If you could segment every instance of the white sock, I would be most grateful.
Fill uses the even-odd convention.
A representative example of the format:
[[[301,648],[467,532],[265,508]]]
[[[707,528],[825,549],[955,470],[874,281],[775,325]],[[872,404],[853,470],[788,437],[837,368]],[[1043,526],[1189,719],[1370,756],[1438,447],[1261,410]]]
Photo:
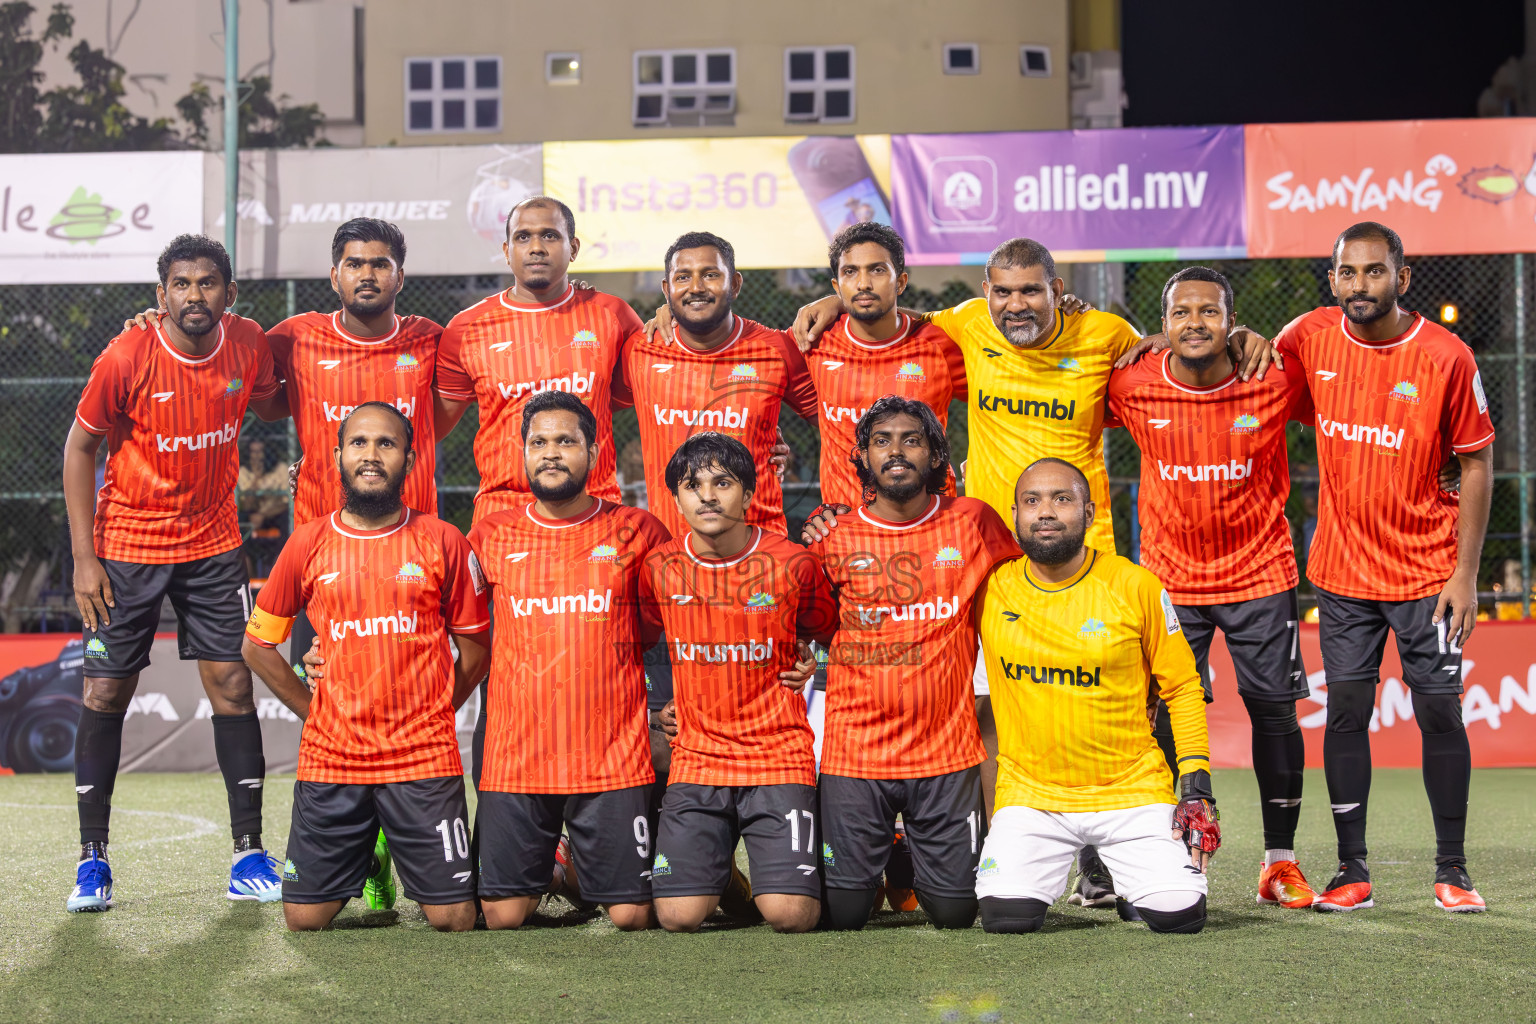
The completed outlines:
[[[254,853],[263,854],[264,850],[261,848],[251,848],[249,849],[237,851],[232,854],[232,866],[237,863],[242,859]]]
[[[1266,849],[1264,860],[1264,867],[1268,868],[1279,862],[1286,861],[1292,861],[1296,860],[1294,850],[1290,849]]]

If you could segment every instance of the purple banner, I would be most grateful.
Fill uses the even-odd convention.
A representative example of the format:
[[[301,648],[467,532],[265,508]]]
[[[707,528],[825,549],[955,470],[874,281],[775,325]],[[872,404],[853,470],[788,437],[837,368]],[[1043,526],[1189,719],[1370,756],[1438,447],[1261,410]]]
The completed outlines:
[[[1232,257],[1245,255],[1243,127],[1220,127],[892,136],[893,223],[906,242],[908,263],[921,264],[981,263],[996,244],[1024,235],[1046,244],[1058,259],[1073,263],[1119,259]]]

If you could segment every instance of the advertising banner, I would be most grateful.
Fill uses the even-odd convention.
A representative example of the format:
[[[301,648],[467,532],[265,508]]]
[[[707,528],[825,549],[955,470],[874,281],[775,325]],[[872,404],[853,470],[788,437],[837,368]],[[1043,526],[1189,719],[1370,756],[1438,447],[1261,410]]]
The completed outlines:
[[[407,274],[424,275],[486,274],[506,271],[501,249],[506,214],[518,201],[541,190],[542,164],[539,144],[470,146],[246,151],[241,156],[237,276],[244,278],[317,278],[329,275],[331,237],[342,222],[357,217],[378,217],[399,225],[407,241]],[[210,236],[224,239],[223,157],[213,153],[207,158],[205,220]]]
[[[0,156],[0,284],[51,283],[118,283],[154,281],[157,255],[178,234],[203,230],[204,154],[197,152],[157,153],[33,154]]]
[[[666,249],[682,232],[708,230],[733,243],[739,268],[819,267],[825,264],[828,241],[843,226],[864,220],[891,224],[889,193],[889,136],[783,137],[548,143],[544,145],[544,188],[574,209],[582,247],[576,266],[587,272],[660,270]]]
[[[892,137],[892,185],[896,227],[906,241],[909,264],[982,264],[993,247],[1012,237],[1027,236],[1043,243],[1063,262],[1145,259],[1204,259],[1243,256],[1243,128],[1229,127],[1136,129],[942,135],[897,135]]]
[[[1369,220],[1384,222],[1399,232],[1409,255],[1530,252],[1536,243],[1536,118],[1494,118],[1490,119],[1398,122],[1248,125],[1246,129],[1246,166],[1250,257],[1325,256],[1336,234],[1353,223]]]

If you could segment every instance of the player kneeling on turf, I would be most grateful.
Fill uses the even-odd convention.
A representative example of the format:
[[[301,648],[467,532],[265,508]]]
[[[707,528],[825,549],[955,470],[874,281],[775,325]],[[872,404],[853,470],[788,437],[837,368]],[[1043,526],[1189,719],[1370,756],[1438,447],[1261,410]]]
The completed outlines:
[[[336,453],[346,503],[339,511],[300,526],[288,540],[256,602],[244,644],[245,659],[281,700],[304,720],[283,884],[284,915],[291,931],[326,928],[348,900],[360,895],[373,864],[376,840],[381,824],[404,888],[438,931],[469,931],[476,918],[463,773],[455,729],[455,711],[484,676],[488,661],[488,615],[481,572],[467,541],[452,525],[402,506],[403,483],[414,462],[411,422],[390,404],[369,401],[342,420]],[[312,694],[274,647],[289,637],[292,621],[302,608],[316,628],[326,669]],[[448,635],[456,636],[460,656],[455,663]]]
[[[1124,558],[1083,546],[1095,512],[1087,481],[1077,467],[1048,457],[1026,467],[1015,486],[1015,532],[1026,557],[1001,565],[988,579],[980,613],[980,633],[989,665],[999,740],[998,807],[981,854],[977,883],[983,926],[989,932],[1034,932],[1042,927],[1048,906],[1063,893],[1073,861],[1081,847],[1094,845],[1114,877],[1119,895],[1155,932],[1199,932],[1206,922],[1206,866],[1221,841],[1211,789],[1203,690],[1169,596],[1155,577]],[[1180,771],[1177,803],[1148,715],[1149,696],[1160,695],[1169,709]]]

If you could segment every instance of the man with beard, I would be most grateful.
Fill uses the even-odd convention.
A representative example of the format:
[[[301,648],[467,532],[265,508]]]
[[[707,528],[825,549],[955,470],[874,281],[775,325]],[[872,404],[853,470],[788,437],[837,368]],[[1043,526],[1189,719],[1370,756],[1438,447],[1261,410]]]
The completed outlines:
[[[1480,912],[1487,908],[1467,874],[1464,844],[1471,760],[1459,699],[1462,688],[1461,650],[1477,619],[1476,578],[1491,505],[1493,428],[1475,359],[1466,344],[1447,330],[1397,305],[1411,279],[1399,235],[1380,223],[1364,222],[1345,229],[1335,243],[1328,279],[1342,309],[1321,308],[1289,324],[1277,339],[1277,350],[1302,366],[1316,414],[1320,493],[1318,524],[1306,569],[1318,595],[1321,651],[1329,689],[1323,763],[1338,839],[1339,870],[1315,905],[1320,910],[1349,910],[1373,906],[1365,837],[1371,766],[1369,733],[1386,634],[1393,631],[1421,733],[1423,772],[1437,843],[1436,906],[1451,912]],[[1459,498],[1440,489],[1437,470],[1448,454],[1456,455],[1462,472]]]
[[[113,905],[113,877],[107,858],[109,819],[126,713],[153,644],[163,599],[169,596],[178,618],[180,659],[195,660],[211,705],[215,752],[228,793],[234,849],[228,892],[229,899],[274,901],[281,890],[261,841],[261,789],[265,766],[249,671],[240,656],[241,624],[249,612],[249,582],[241,559],[235,488],[239,470],[237,437],[248,406],[264,419],[281,418],[279,389],[265,337],[255,322],[224,312],[237,298],[229,259],[222,245],[202,235],[180,235],[158,257],[158,303],[169,311],[163,322],[126,329],[97,356],[65,445],[63,479],[74,559],[74,592],[84,627],[84,691],[74,756],[82,851],[68,911],[105,911]],[[97,492],[94,464],[103,437],[109,444],[105,482]]]
[[[1171,600],[1154,575],[1121,557],[1083,544],[1097,511],[1085,474],[1059,459],[1042,459],[1025,468],[1017,483],[1014,526],[1024,556],[994,570],[980,599],[979,628],[992,676],[1000,749],[996,809],[981,855],[976,887],[985,931],[1018,933],[1039,931],[1049,906],[1064,891],[1075,854],[1092,844],[1113,874],[1126,917],[1132,907],[1154,932],[1200,932],[1206,920],[1206,866],[1221,841],[1211,790],[1203,689]],[[1177,750],[1178,796],[1147,717],[1148,696],[1154,687],[1168,706]]]
[[[1308,908],[1316,897],[1300,869],[1294,849],[1301,802],[1305,751],[1294,702],[1310,692],[1300,652],[1296,561],[1284,508],[1289,489],[1286,426],[1289,419],[1310,420],[1310,406],[1300,364],[1294,358],[1264,380],[1239,380],[1227,348],[1228,335],[1235,323],[1232,289],[1225,276],[1202,266],[1174,273],[1163,290],[1163,329],[1171,347],[1114,373],[1109,384],[1107,425],[1126,427],[1141,450],[1141,561],[1168,589],[1210,699],[1208,655],[1215,629],[1222,630],[1233,661],[1238,690],[1252,724],[1252,757],[1260,795],[1265,851],[1258,891],[1259,903]],[[1171,768],[1174,764],[1174,738],[1166,704],[1159,703],[1155,733]]]
[[[862,929],[875,905],[898,813],[903,819],[918,900],[936,928],[969,928],[976,918],[975,880],[981,842],[987,832],[980,766],[986,759],[971,693],[978,646],[972,600],[994,566],[1020,553],[1010,532],[991,507],[976,499],[944,496],[949,477],[949,446],[935,411],[918,399],[887,395],[876,400],[858,422],[852,461],[864,492],[875,496],[811,551],[820,558],[839,601],[839,627],[831,643],[819,790],[825,841],[821,849],[830,925],[842,929]]]
[[[349,899],[360,895],[374,864],[375,839],[382,825],[407,896],[420,903],[429,923],[440,931],[469,931],[476,918],[466,802],[454,713],[484,676],[488,658],[489,619],[482,574],[468,542],[452,525],[403,505],[403,490],[415,463],[411,422],[395,405],[367,401],[342,421],[334,457],[345,497],[342,508],[297,528],[281,553],[247,626],[244,650],[247,660],[277,696],[304,721],[282,889],[286,922],[291,931],[325,929]],[[287,638],[293,618],[305,607],[318,629],[326,670],[312,694],[273,648]]]

